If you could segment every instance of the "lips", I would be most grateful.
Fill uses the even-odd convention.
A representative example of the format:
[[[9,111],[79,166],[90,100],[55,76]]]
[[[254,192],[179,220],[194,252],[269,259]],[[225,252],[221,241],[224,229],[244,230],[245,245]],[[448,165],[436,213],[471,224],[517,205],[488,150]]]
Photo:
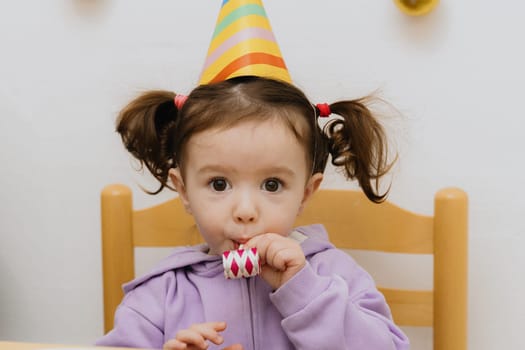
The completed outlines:
[[[232,241],[233,245],[233,250],[237,250],[239,249],[241,245],[245,244],[247,241],[248,240],[245,240],[241,241]]]
[[[231,242],[232,250],[237,250],[240,246],[245,244],[252,238],[258,235],[260,233],[252,233],[255,232],[259,232],[257,231],[252,231],[248,232],[242,231],[243,232],[233,231],[236,233],[225,233],[224,236],[227,240]]]

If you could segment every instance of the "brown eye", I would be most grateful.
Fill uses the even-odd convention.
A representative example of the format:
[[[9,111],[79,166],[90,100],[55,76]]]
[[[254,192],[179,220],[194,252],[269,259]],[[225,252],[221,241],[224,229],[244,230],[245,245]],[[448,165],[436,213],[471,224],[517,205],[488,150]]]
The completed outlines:
[[[210,185],[214,191],[221,192],[226,190],[227,188],[228,190],[228,183],[225,179],[221,178],[215,178],[217,179],[213,179],[210,181]]]
[[[276,192],[280,190],[282,186],[280,180],[276,179],[268,179],[263,183],[263,187],[265,191],[272,192]]]

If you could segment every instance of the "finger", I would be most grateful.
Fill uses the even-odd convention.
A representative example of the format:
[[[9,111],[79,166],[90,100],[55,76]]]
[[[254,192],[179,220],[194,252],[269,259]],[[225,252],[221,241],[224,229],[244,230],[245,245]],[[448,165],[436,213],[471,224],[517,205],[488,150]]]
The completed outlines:
[[[272,234],[263,234],[254,237],[247,242],[246,244],[248,248],[257,248],[258,253],[260,258],[260,262],[263,266],[267,261],[266,257],[268,248],[271,244],[273,239]]]
[[[286,270],[288,262],[289,262],[292,255],[290,251],[289,247],[283,246],[278,246],[274,245],[269,247],[266,256],[266,262],[276,270],[281,271]]]
[[[205,332],[213,331],[215,333],[223,331],[226,329],[226,322],[220,321],[222,322],[210,322],[198,324],[195,324],[189,328],[194,328],[200,331]]]
[[[205,349],[209,346],[208,345],[205,338],[198,332],[192,329],[187,329],[177,332],[175,339],[185,344],[186,346],[190,344],[193,345],[199,349]]]
[[[243,348],[241,344],[235,344],[231,345],[225,348],[222,349],[224,350],[243,350]]]
[[[187,344],[176,339],[171,339],[165,343],[163,347],[163,350],[183,350],[187,349]]]
[[[304,261],[304,254],[298,243],[278,234],[269,233],[264,235],[256,236],[254,242],[250,241],[250,244],[256,244],[261,259],[261,263],[270,265],[274,270],[283,271],[287,269],[288,265],[300,264],[303,259]]]
[[[253,237],[245,243],[245,247],[249,248],[258,247],[261,241],[272,240],[281,238],[285,238],[284,236],[274,233],[263,233],[265,234],[260,234]]]
[[[191,325],[190,329],[198,332],[201,336],[217,345],[223,343],[223,338],[218,332],[225,330],[226,326],[226,322],[209,322],[207,323],[197,324]]]
[[[220,322],[209,322],[194,324],[189,328],[192,329],[196,329],[207,328],[212,329],[218,332],[223,331],[226,329],[226,322],[222,321],[218,321]]]

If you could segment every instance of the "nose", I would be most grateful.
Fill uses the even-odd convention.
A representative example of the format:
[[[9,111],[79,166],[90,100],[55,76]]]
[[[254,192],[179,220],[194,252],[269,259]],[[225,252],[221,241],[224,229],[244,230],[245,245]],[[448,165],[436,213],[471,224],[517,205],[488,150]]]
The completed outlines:
[[[258,217],[258,207],[256,203],[255,196],[248,191],[244,191],[238,194],[233,212],[233,217],[235,222],[244,224],[257,222]]]

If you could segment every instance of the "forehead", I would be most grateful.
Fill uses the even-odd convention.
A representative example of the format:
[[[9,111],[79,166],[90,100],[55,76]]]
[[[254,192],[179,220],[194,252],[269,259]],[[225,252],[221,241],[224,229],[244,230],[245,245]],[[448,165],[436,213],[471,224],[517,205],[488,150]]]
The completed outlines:
[[[190,138],[186,146],[183,163],[185,168],[190,167],[201,167],[211,163],[229,165],[240,170],[245,169],[277,166],[298,167],[302,170],[307,168],[307,160],[306,151],[299,139],[285,122],[275,119],[269,119],[264,121],[248,121],[237,124],[229,128],[214,128],[197,133]]]
[[[269,120],[258,121],[252,120],[238,123],[229,127],[218,127],[202,131],[194,135],[189,139],[188,146],[193,146],[199,148],[218,147],[231,151],[232,155],[243,151],[252,152],[255,150],[263,151],[267,147],[275,148],[280,147],[284,148],[288,147],[295,150],[302,148],[298,138],[288,125],[284,122],[276,119],[267,119]],[[241,149],[235,147],[240,145],[246,146]]]

